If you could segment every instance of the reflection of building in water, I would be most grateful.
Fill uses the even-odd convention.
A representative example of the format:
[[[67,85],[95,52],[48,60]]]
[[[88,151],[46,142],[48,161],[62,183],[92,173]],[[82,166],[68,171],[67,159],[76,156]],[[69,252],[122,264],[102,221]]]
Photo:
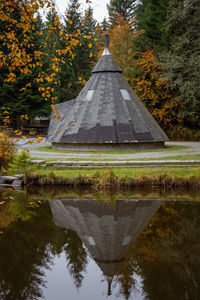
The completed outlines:
[[[111,284],[112,278],[116,273],[118,268],[130,246],[137,238],[147,224],[151,219],[162,203],[156,200],[117,200],[114,207],[104,202],[96,202],[92,200],[81,200],[60,200],[50,201],[50,204],[54,219],[56,225],[62,227],[75,231],[88,249],[90,253],[106,277],[109,283],[108,295],[111,295]]]

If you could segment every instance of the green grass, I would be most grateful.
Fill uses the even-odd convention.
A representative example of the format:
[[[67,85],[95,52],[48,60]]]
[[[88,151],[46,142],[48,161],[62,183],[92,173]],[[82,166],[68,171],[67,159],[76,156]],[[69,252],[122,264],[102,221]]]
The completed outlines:
[[[119,177],[134,177],[136,178],[141,176],[142,175],[150,176],[152,177],[162,175],[167,175],[176,177],[180,177],[184,178],[192,176],[200,176],[200,167],[165,167],[143,168],[124,168],[120,167],[122,168],[112,168],[112,170],[114,170],[115,175]],[[69,168],[65,169],[61,168],[52,167],[47,169],[45,168],[40,168],[37,172],[38,175],[48,175],[52,171],[54,172],[55,176],[57,176],[69,178],[74,178],[80,175],[89,177],[95,174],[99,169],[95,168],[91,169],[83,169],[79,168],[75,169]],[[103,170],[111,170],[108,168],[103,168]]]
[[[40,147],[31,149],[34,151],[49,152],[61,153],[72,154],[76,153],[77,154],[83,153],[88,154],[86,153],[93,154],[129,154],[133,153],[152,152],[164,152],[181,150],[188,149],[188,147],[184,146],[166,146],[165,148],[153,149],[148,149],[134,150],[130,150],[112,151],[89,151],[87,152],[75,151],[61,150],[53,149],[50,147]]]

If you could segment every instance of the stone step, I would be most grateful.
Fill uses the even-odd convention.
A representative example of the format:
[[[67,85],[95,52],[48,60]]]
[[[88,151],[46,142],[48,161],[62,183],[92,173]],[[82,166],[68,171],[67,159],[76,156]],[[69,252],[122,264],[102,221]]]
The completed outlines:
[[[39,162],[40,165],[47,166],[53,166],[57,167],[61,166],[66,167],[64,166],[73,167],[84,167],[109,166],[130,166],[135,167],[150,166],[148,167],[155,166],[192,166],[192,165],[196,166],[200,166],[200,160],[184,160],[186,161],[178,160],[161,160],[141,161],[125,161],[127,160],[121,161],[80,161],[69,161],[71,160],[63,161],[49,161],[41,163],[41,160],[37,161],[38,160],[31,161],[33,162],[31,163],[36,164]]]

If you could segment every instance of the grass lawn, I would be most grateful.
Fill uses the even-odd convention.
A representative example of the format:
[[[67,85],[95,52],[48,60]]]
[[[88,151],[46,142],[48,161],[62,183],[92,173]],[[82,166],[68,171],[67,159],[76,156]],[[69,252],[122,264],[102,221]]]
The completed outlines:
[[[105,172],[111,170],[113,171],[116,176],[121,177],[132,177],[136,178],[144,175],[152,177],[161,175],[165,175],[184,178],[192,176],[200,176],[200,167],[165,167],[143,168],[135,168],[131,167],[123,168],[108,168],[96,169],[98,168],[90,169],[85,169],[77,168],[78,169],[67,168],[51,167],[49,168],[42,167],[38,169],[37,174],[42,175],[47,175],[47,176],[52,172],[57,176],[68,178],[72,178],[76,177],[80,175],[88,177],[90,177],[96,173],[98,172],[102,173],[102,177],[104,173]]]
[[[86,152],[86,151],[83,152],[79,151],[75,151],[61,150],[53,149],[50,147],[42,147],[34,148],[31,150],[36,151],[49,152],[74,154],[74,153],[78,154],[82,153],[87,154],[87,153],[94,154],[129,154],[133,153],[152,152],[166,152],[188,149],[188,147],[184,146],[165,146],[167,147],[156,149],[148,149],[134,150],[130,150],[112,151],[90,151]]]

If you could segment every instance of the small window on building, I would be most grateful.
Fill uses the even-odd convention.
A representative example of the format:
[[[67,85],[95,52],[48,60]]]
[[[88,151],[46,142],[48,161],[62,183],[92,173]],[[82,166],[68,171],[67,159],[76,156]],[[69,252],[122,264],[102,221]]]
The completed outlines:
[[[123,89],[120,89],[120,93],[121,91],[122,96],[124,99],[125,100],[131,100],[131,98],[127,90]]]
[[[126,236],[123,241],[122,246],[127,246],[130,242],[132,238],[132,236]]]
[[[90,101],[91,100],[94,93],[94,90],[89,90],[87,93],[87,100]]]
[[[95,246],[96,244],[93,237],[91,236],[89,236],[88,239],[90,245]]]

